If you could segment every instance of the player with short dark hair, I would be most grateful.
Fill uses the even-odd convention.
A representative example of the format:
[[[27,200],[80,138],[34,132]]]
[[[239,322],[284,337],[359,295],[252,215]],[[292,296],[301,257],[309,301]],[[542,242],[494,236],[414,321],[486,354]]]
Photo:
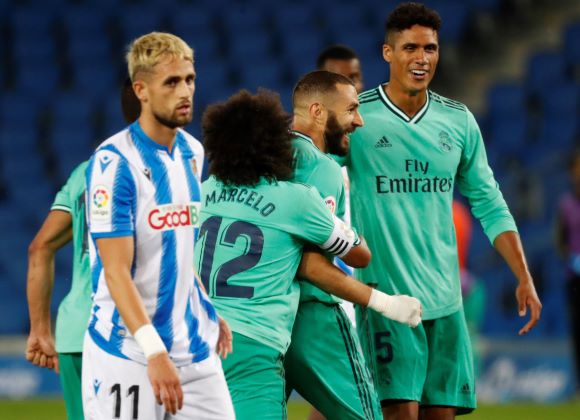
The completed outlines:
[[[367,123],[350,136],[350,152],[346,162],[351,183],[352,221],[367,239],[375,255],[368,268],[357,272],[357,278],[389,294],[405,293],[418,298],[424,306],[424,323],[412,330],[368,312],[363,308],[357,308],[357,330],[362,341],[386,419],[418,419],[447,419],[471,411],[476,407],[475,386],[471,348],[462,308],[456,240],[453,226],[452,205],[454,185],[468,198],[474,215],[480,221],[489,240],[504,258],[518,280],[516,292],[519,316],[524,316],[528,307],[532,317],[519,332],[525,335],[540,318],[541,306],[526,261],[516,226],[488,164],[482,137],[474,117],[465,105],[432,92],[428,88],[435,71],[439,56],[438,31],[442,21],[436,12],[418,3],[402,3],[387,18],[383,57],[390,65],[390,79],[388,83],[362,93],[359,97],[361,114]]]
[[[360,92],[363,90],[363,77],[361,69],[361,64],[358,56],[352,48],[344,45],[336,44],[337,45],[332,45],[324,49],[317,58],[316,65],[318,70],[325,70],[340,74],[350,78],[353,82],[357,91]]]
[[[212,105],[204,113],[202,126],[210,168],[210,177],[203,184],[200,234],[195,247],[195,261],[202,280],[214,304],[231,326],[235,350],[223,364],[237,419],[280,419],[286,417],[286,403],[283,360],[291,339],[291,333],[299,300],[300,288],[295,278],[302,256],[301,274],[325,290],[414,326],[420,322],[420,303],[408,296],[392,297],[376,291],[344,274],[316,251],[302,253],[306,243],[311,243],[355,266],[366,266],[371,256],[363,238],[332,214],[316,189],[305,184],[289,182],[293,175],[292,134],[289,130],[290,116],[284,112],[278,95],[262,90],[255,95],[243,90],[223,103]]]

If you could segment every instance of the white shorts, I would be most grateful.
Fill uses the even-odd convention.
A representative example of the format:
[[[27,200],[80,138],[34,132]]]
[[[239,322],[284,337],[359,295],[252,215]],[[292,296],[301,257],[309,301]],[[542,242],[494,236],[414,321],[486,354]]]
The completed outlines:
[[[86,420],[101,420],[108,419],[139,420],[226,419],[235,419],[234,410],[219,358],[216,354],[201,362],[178,368],[184,397],[183,408],[174,415],[167,413],[162,405],[157,404],[147,373],[147,366],[111,355],[100,349],[93,341],[87,332],[84,339],[82,381],[83,407]]]

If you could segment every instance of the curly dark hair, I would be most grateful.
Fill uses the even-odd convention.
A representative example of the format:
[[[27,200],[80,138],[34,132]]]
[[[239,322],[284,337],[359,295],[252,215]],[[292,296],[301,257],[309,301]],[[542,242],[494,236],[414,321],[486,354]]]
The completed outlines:
[[[418,25],[430,28],[436,31],[440,29],[442,22],[441,18],[436,11],[428,8],[423,4],[411,2],[402,3],[393,10],[388,17],[385,24],[385,42],[388,43],[390,34],[394,32],[401,32],[412,27],[414,25]]]
[[[204,144],[210,166],[208,171],[226,185],[235,185],[254,186],[263,178],[271,182],[278,180],[289,180],[293,174],[293,151],[291,143],[292,137],[290,130],[291,116],[283,110],[278,93],[260,89],[255,95],[244,89],[230,97],[227,101],[209,106],[202,116],[202,125]]]

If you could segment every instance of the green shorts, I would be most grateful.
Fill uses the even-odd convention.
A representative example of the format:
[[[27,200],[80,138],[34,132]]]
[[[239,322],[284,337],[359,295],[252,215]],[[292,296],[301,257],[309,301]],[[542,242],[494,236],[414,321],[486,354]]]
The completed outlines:
[[[350,321],[339,304],[329,304],[313,301],[300,303],[292,334],[292,340],[285,358],[287,396],[294,389],[324,415],[327,419],[382,419],[379,401],[369,372],[366,366],[358,339],[354,332]]]
[[[60,375],[60,379],[63,391],[63,395],[65,403],[68,420],[84,420],[82,401],[82,388],[81,383],[82,361],[82,353],[58,353]]]
[[[269,419],[276,420],[287,419],[287,414],[283,360],[282,354],[275,349],[238,333],[233,332],[233,351],[222,363],[226,379],[235,410],[236,419],[241,420]]]
[[[441,318],[425,321],[416,328],[412,329],[405,325],[387,319],[375,312],[357,306],[356,311],[358,331],[380,400],[406,400],[417,401],[423,406],[450,406],[458,408],[457,414],[465,414],[471,412],[476,407],[475,384],[472,351],[464,315],[462,310]]]

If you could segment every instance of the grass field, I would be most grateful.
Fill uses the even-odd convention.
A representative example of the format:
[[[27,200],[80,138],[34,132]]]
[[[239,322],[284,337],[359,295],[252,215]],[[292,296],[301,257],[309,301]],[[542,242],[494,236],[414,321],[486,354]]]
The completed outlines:
[[[474,414],[463,418],[471,420],[580,420],[580,402],[566,404],[552,405],[543,405],[527,404],[496,406],[483,405]],[[63,402],[58,400],[34,400],[14,401],[0,400],[0,420],[60,420],[65,419],[65,411]],[[308,404],[300,402],[290,402],[289,407],[289,420],[302,420],[306,418],[309,410]]]

